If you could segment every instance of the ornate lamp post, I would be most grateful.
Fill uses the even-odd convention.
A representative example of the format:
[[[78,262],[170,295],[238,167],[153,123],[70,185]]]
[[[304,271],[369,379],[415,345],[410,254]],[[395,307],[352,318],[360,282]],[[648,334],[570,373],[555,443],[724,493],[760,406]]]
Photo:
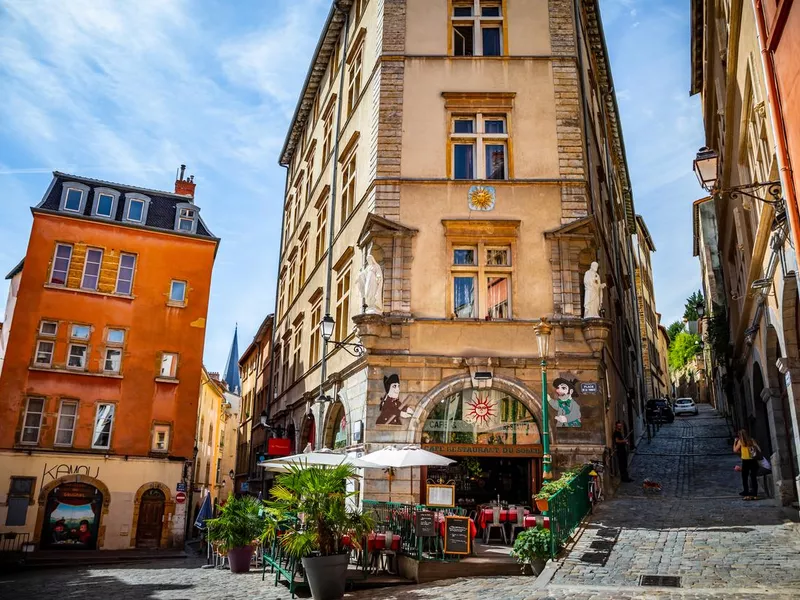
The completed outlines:
[[[542,430],[543,452],[543,479],[548,480],[552,479],[552,458],[550,454],[549,425],[549,410],[547,390],[547,358],[549,351],[549,344],[552,328],[545,317],[542,317],[539,323],[534,328],[541,360],[542,388],[542,417],[543,425]]]

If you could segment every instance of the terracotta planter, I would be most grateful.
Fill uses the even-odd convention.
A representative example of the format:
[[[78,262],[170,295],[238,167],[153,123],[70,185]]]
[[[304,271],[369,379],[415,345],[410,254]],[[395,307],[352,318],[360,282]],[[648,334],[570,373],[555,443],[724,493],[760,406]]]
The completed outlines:
[[[546,499],[536,499],[535,501],[537,507],[539,511],[543,513],[543,512],[548,511],[549,505],[549,501]]]
[[[229,558],[230,569],[232,573],[246,573],[250,571],[250,565],[254,550],[253,546],[245,546],[231,549],[227,552],[228,560]]]

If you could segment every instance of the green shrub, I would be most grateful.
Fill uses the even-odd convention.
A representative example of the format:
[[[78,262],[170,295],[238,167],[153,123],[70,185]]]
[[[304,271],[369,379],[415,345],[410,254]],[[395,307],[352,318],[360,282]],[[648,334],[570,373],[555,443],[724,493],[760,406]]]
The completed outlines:
[[[519,563],[523,565],[523,572],[525,565],[530,564],[535,560],[545,560],[551,557],[551,551],[552,535],[550,530],[540,526],[524,530],[516,537],[511,554]]]

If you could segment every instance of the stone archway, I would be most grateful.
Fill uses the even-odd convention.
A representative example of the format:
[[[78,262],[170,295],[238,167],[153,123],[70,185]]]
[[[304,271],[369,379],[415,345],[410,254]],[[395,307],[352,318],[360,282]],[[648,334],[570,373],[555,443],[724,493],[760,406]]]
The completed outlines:
[[[47,500],[51,492],[59,486],[68,483],[82,483],[90,485],[99,490],[103,497],[102,506],[100,517],[100,522],[97,535],[96,548],[101,549],[103,545],[106,531],[106,526],[103,519],[108,515],[111,496],[109,489],[102,481],[91,476],[79,474],[74,474],[61,477],[43,485],[39,493],[38,500],[38,509],[33,541],[38,546],[41,541],[41,535],[45,516]]]
[[[412,444],[421,444],[424,424],[438,401],[451,395],[474,387],[471,377],[467,375],[458,375],[446,379],[430,390],[419,400],[409,421],[407,443]],[[491,388],[505,392],[520,401],[529,410],[541,432],[542,425],[541,421],[542,407],[540,398],[519,380],[505,377],[493,376]],[[553,435],[555,428],[551,426],[550,431],[554,443]]]
[[[159,482],[150,482],[140,486],[135,495],[132,522],[130,533],[130,547],[135,547],[140,508],[143,496],[149,489],[158,489],[163,493],[165,498],[164,509],[164,521],[165,525],[161,531],[161,539],[159,544],[159,548],[163,548],[167,547],[171,530],[169,524],[173,523],[176,504],[169,487]]]
[[[313,413],[309,412],[304,417],[301,423],[299,443],[297,450],[297,454],[303,452],[309,443],[312,449],[314,449],[316,445],[316,421]]]
[[[340,430],[340,425],[342,418],[346,419],[347,412],[346,407],[340,399],[328,406],[325,412],[322,440],[323,446],[332,449],[338,446],[336,438],[337,434]],[[348,446],[347,433],[347,429],[350,424],[346,420],[344,445],[339,444],[339,448]]]

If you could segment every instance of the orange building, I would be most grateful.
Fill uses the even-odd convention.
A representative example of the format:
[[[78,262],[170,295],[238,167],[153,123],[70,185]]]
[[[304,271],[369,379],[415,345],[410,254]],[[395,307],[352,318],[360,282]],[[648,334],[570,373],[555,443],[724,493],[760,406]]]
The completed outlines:
[[[219,241],[205,226],[193,201],[195,183],[180,173],[173,193],[138,188],[56,172],[41,203],[33,209],[33,226],[25,259],[9,276],[13,281],[15,309],[6,312],[4,360],[0,374],[0,532],[18,532],[41,548],[125,549],[135,547],[182,547],[185,527],[185,490],[191,478],[196,416],[212,267]]]

